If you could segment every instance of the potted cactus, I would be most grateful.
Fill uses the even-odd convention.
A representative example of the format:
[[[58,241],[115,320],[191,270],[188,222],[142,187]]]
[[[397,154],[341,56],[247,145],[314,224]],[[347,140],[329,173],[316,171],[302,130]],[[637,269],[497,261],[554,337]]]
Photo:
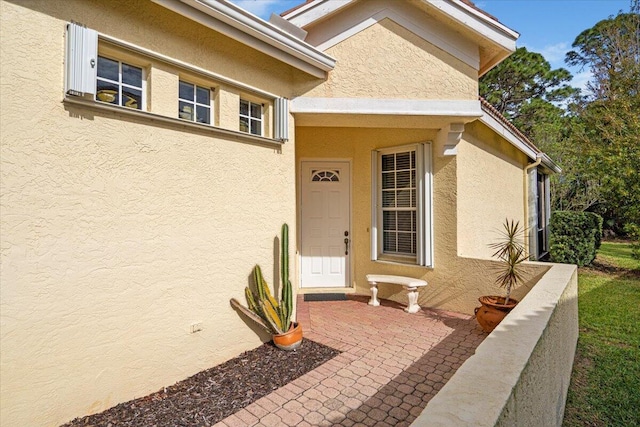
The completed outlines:
[[[518,221],[506,219],[503,225],[502,236],[500,240],[488,246],[496,251],[491,255],[501,261],[497,271],[497,276],[495,281],[498,286],[505,288],[505,296],[480,296],[479,301],[482,305],[475,309],[476,318],[485,332],[491,332],[516,305],[518,301],[510,297],[512,289],[523,283],[523,278],[520,270],[521,264],[527,257],[523,241],[524,229]]]
[[[246,286],[245,291],[248,308],[239,303],[235,298],[231,298],[231,304],[272,334],[273,341],[276,346],[285,350],[293,350],[299,347],[302,341],[302,329],[299,324],[291,320],[293,305],[292,287],[289,276],[288,226],[285,222],[282,227],[281,234],[280,276],[282,281],[281,290],[281,297],[278,301],[272,294],[266,281],[263,277],[260,266],[256,265],[253,271],[253,276],[256,292]]]

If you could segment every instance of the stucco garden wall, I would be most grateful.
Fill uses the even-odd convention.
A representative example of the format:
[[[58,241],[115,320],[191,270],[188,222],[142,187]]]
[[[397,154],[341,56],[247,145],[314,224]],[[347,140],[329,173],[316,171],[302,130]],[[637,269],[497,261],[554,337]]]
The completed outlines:
[[[561,426],[563,417],[578,335],[577,267],[570,265],[555,264],[518,305],[478,347],[475,354],[469,358],[431,401],[411,426],[449,427],[474,425],[479,427],[508,426]]]
[[[257,346],[263,338],[228,305],[231,297],[241,298],[253,265],[260,263],[270,284],[274,273],[275,239],[283,222],[295,223],[295,178],[294,144],[258,143],[241,135],[227,137],[208,130],[63,102],[64,24],[72,20],[109,35],[286,97],[294,74],[287,66],[211,32],[148,1],[114,2],[80,1],[2,2],[0,36],[2,40],[1,143],[1,321],[0,424],[4,426],[52,426],[155,391]],[[157,63],[148,79],[151,111],[175,117],[177,108],[177,90],[177,69]],[[201,323],[201,332],[189,333],[192,323]],[[235,119],[237,131],[237,103],[233,104]]]
[[[505,219],[520,221],[521,227],[527,227],[528,223],[524,218],[525,212],[524,185],[525,181],[524,170],[527,164],[526,156],[493,131],[480,122],[476,121],[466,125],[463,137],[458,145],[457,166],[457,190],[458,254],[464,257],[489,259],[493,252],[487,245],[500,238]]]

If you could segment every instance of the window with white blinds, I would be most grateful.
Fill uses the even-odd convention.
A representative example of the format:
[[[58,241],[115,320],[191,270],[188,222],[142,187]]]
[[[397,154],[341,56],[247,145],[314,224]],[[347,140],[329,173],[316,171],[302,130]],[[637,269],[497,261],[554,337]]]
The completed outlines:
[[[415,263],[426,266],[433,266],[431,196],[431,168],[430,145],[421,143],[413,145],[375,151],[372,154],[372,199],[372,259],[387,259]]]

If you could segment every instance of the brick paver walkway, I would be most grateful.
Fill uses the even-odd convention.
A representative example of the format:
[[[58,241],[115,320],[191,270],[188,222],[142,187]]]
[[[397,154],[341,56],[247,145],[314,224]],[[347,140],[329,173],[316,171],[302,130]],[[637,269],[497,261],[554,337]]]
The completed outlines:
[[[407,426],[419,415],[426,405],[486,336],[473,318],[455,313],[425,309],[415,314],[405,313],[399,304],[383,300],[380,307],[367,306],[367,297],[356,296],[344,301],[303,302],[301,295],[298,299],[298,320],[303,324],[304,337],[343,351],[339,356],[255,402],[217,424],[218,427],[262,426]]]

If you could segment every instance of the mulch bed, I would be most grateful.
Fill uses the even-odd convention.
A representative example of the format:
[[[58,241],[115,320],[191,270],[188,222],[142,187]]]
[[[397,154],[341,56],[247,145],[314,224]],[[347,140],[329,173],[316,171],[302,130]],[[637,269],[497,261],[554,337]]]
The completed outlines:
[[[280,387],[310,371],[338,355],[339,351],[307,339],[305,339],[297,350],[288,352],[278,349],[271,343],[266,343],[254,350],[246,352],[228,362],[198,373],[193,376],[150,395],[120,404],[101,413],[75,419],[62,427],[91,426],[119,427],[124,426],[210,426],[243,408]]]

